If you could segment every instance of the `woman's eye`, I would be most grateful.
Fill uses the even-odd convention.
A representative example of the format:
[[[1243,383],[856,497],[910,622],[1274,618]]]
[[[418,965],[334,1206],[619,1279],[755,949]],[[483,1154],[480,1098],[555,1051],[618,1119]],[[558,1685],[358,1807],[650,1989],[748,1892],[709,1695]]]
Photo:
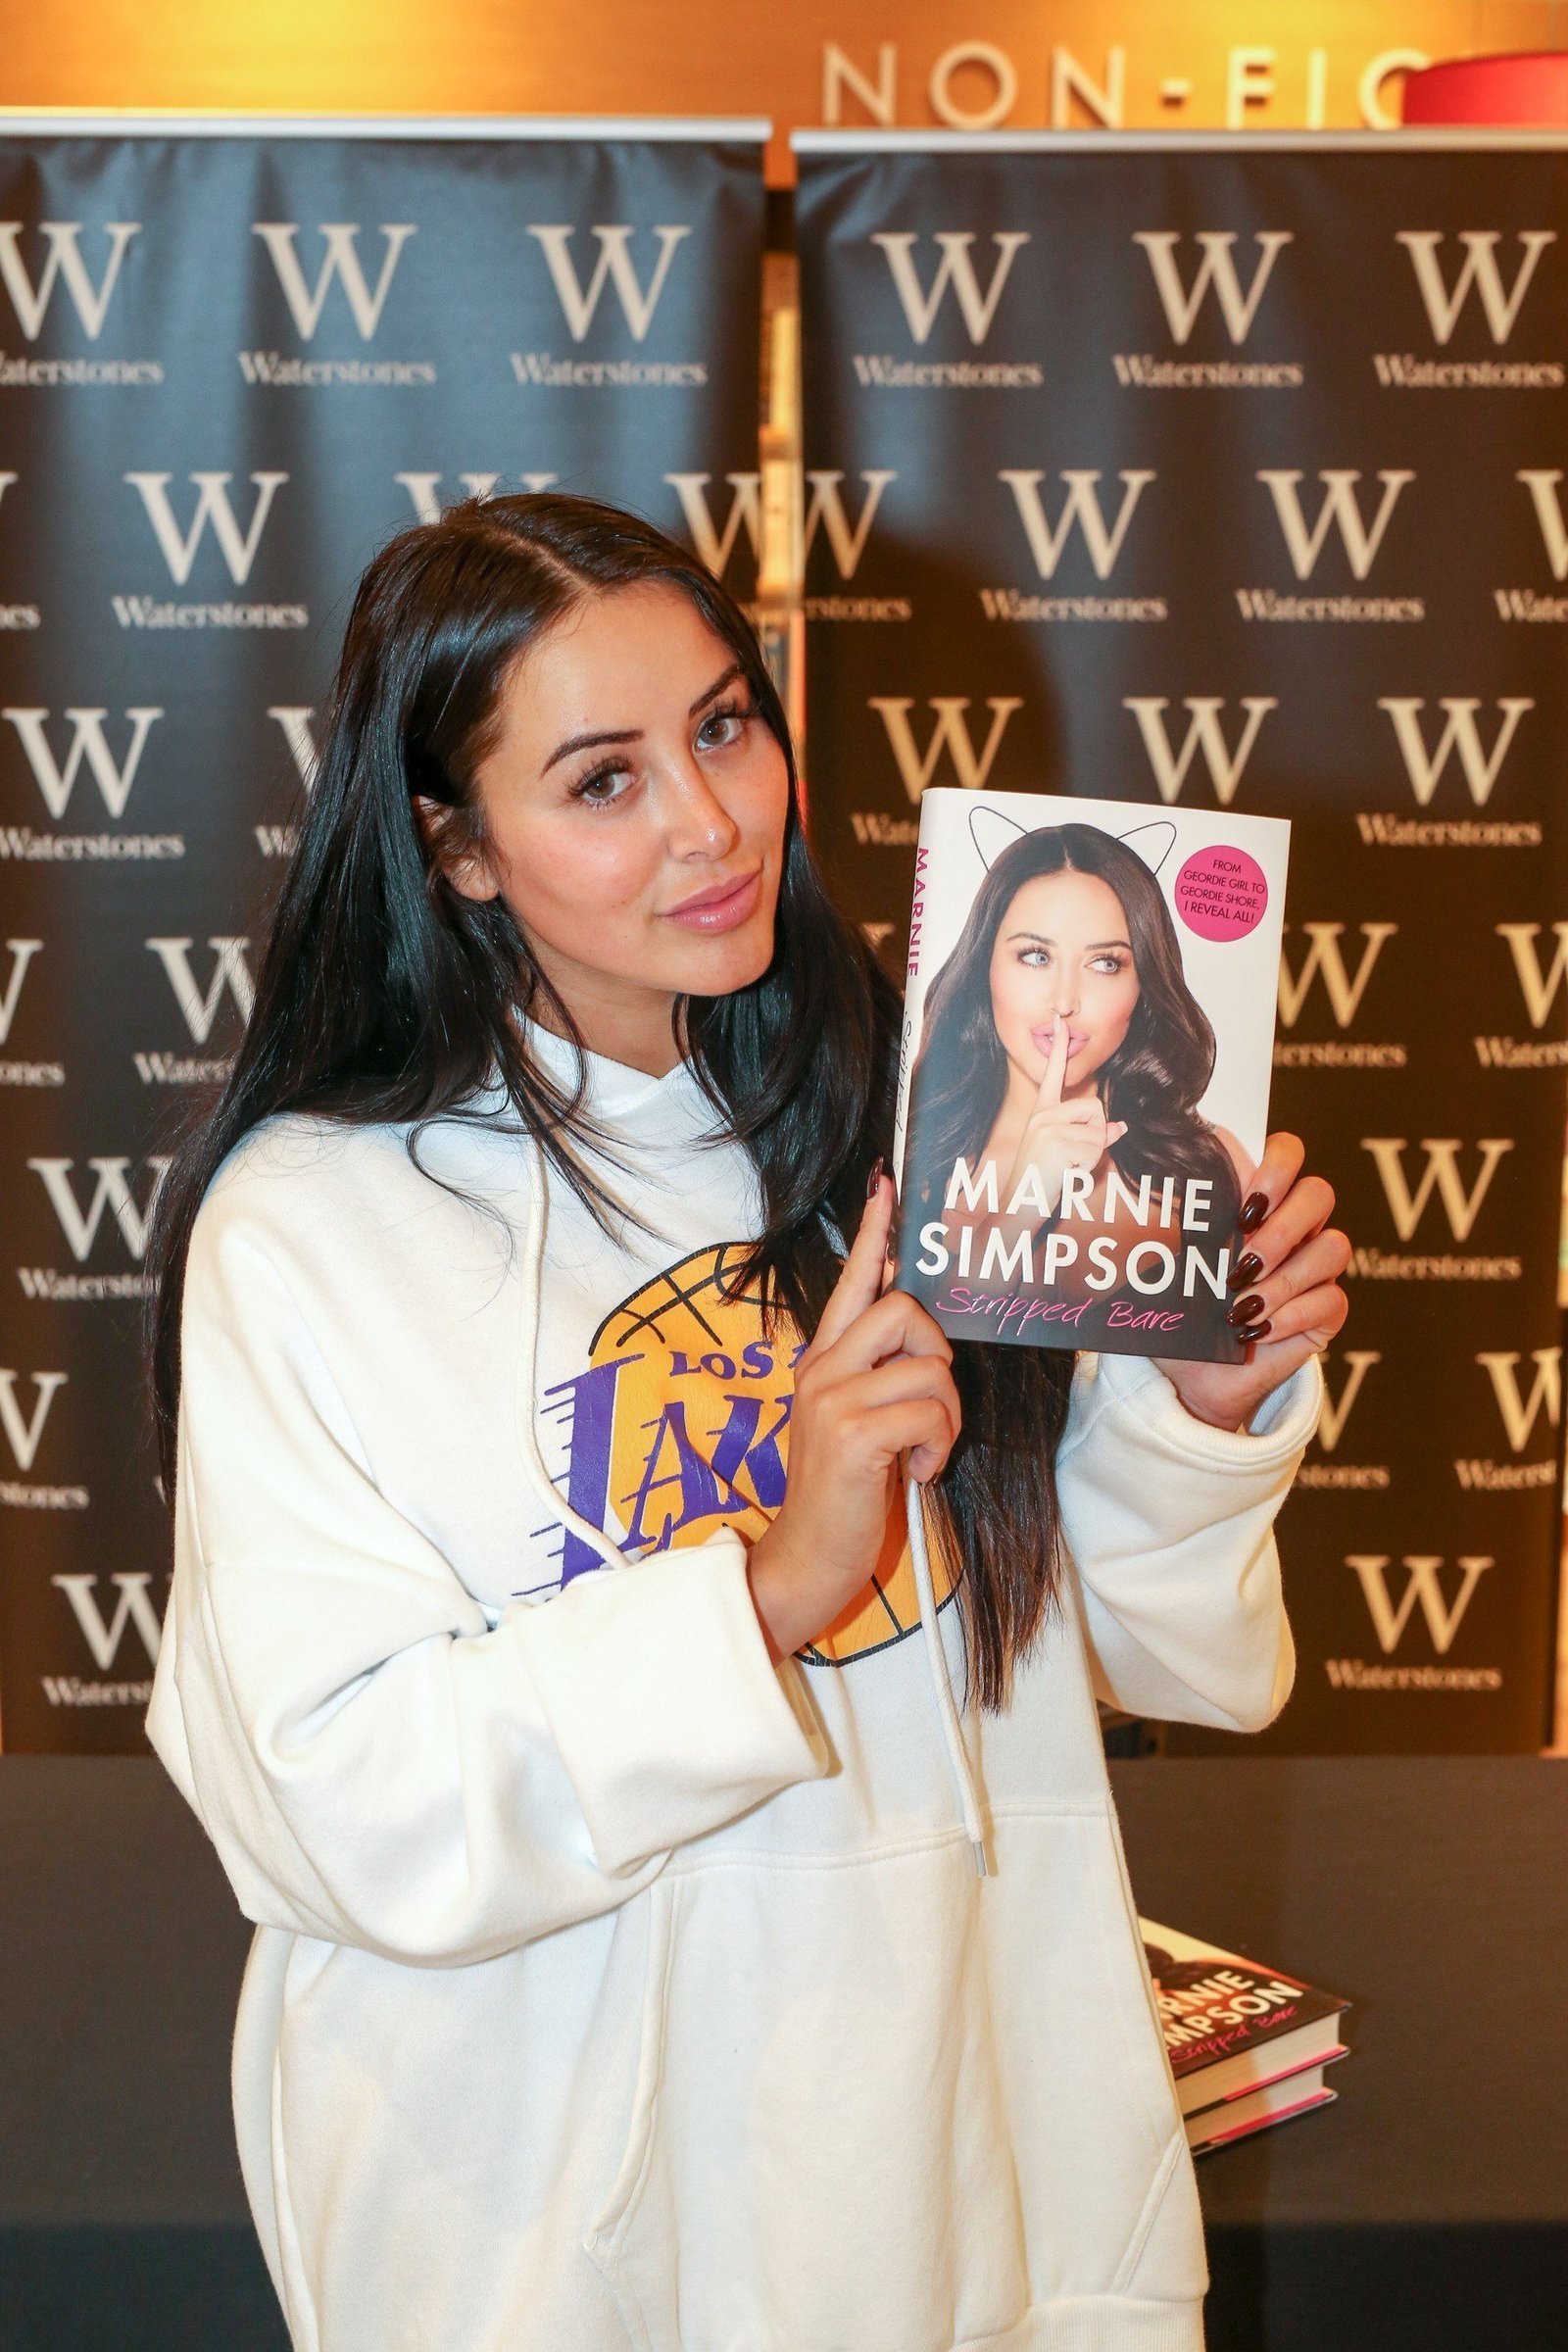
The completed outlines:
[[[738,740],[748,720],[753,714],[751,710],[727,705],[710,712],[698,728],[697,741],[701,747],[710,750],[723,748]]]
[[[1050,958],[1049,952],[1041,948],[1027,948],[1020,953],[1019,961],[1030,968],[1044,968],[1049,964]]]
[[[634,780],[632,771],[624,767],[612,767],[592,773],[573,787],[572,798],[591,807],[600,808],[612,805],[624,797]]]
[[[1092,968],[1102,976],[1118,976],[1127,968],[1125,959],[1115,956],[1104,956],[1093,960]]]

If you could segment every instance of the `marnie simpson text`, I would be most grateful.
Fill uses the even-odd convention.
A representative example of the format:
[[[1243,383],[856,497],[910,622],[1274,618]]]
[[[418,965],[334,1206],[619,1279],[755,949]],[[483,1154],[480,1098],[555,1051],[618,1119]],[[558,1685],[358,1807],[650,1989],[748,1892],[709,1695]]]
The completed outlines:
[[[1054,1214],[1032,1166],[1026,1168],[1004,1206],[1000,1201],[995,1163],[986,1162],[977,1173],[962,1156],[956,1161],[944,1197],[945,1217],[921,1224],[914,1272],[929,1279],[952,1270],[965,1279],[1052,1289],[1072,1271],[1072,1286],[1096,1294],[1126,1286],[1149,1298],[1176,1289],[1191,1298],[1201,1284],[1217,1299],[1227,1295],[1231,1249],[1222,1245],[1211,1258],[1188,1236],[1210,1232],[1210,1179],[1143,1176],[1133,1183],[1112,1165],[1105,1172],[1103,1197],[1094,1201],[1094,1174],[1083,1168],[1068,1168]],[[1070,1230],[1074,1223],[1099,1229],[1087,1236]],[[1143,1238],[1128,1236],[1126,1226],[1136,1228]]]

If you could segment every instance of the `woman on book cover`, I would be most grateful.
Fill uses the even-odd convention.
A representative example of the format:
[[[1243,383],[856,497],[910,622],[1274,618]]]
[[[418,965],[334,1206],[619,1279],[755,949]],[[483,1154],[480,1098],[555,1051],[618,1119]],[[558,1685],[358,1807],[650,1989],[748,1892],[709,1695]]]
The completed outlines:
[[[1079,1244],[1073,1263],[1052,1278],[1057,1296],[1085,1298],[1095,1237],[1110,1241],[1099,1264],[1119,1269],[1143,1241],[1166,1242],[1179,1265],[1184,1243],[1199,1241],[1211,1264],[1229,1240],[1254,1165],[1236,1138],[1199,1113],[1216,1062],[1214,1030],[1187,982],[1177,932],[1162,890],[1140,849],[1089,823],[1071,823],[1024,832],[992,859],[956,947],[929,989],[909,1100],[911,1227],[941,1219],[951,1246],[961,1224],[1044,1232],[1061,1224]],[[1202,1285],[1178,1306],[1226,1332],[1227,1299]],[[1200,1230],[1184,1234],[1180,1211],[1190,1196],[1200,1214]],[[1170,827],[1152,826],[1151,847],[1168,847]],[[918,1293],[942,1290],[905,1269]],[[1112,1298],[1120,1285],[1090,1287]]]
[[[175,1564],[148,1728],[254,1922],[232,2073],[241,2164],[267,2260],[300,2352],[942,2351],[976,2343],[1200,2352],[1205,2266],[1192,2174],[1121,1867],[1094,1699],[1245,1732],[1272,1719],[1293,1676],[1272,1522],[1315,1423],[1348,1249],[1296,1137],[1272,1137],[1243,1212],[1264,1338],[1239,1365],[954,1348],[916,1300],[887,1283],[899,999],[825,887],[806,838],[787,723],[752,625],[699,560],[641,520],[589,501],[546,493],[465,503],[388,544],[354,600],[315,781],[231,1075],[168,1170],[156,1212],[154,1369]]]

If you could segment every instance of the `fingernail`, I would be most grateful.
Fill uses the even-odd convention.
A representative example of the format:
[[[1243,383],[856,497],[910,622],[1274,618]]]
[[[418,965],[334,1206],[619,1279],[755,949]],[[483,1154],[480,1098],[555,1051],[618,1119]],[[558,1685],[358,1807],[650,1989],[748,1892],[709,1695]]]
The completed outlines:
[[[866,1198],[868,1201],[876,1196],[885,1171],[885,1158],[879,1155],[875,1161],[869,1174],[866,1187]]]
[[[1240,1289],[1254,1282],[1263,1270],[1263,1262],[1257,1252],[1249,1250],[1237,1261],[1232,1270],[1230,1279],[1233,1287]]]
[[[1268,1213],[1269,1204],[1266,1195],[1255,1191],[1244,1201],[1237,1218],[1238,1228],[1245,1233],[1250,1233],[1261,1223]]]
[[[1237,1300],[1227,1311],[1227,1319],[1233,1327],[1249,1327],[1261,1310],[1263,1303],[1261,1294],[1254,1292]]]
[[[1271,1322],[1265,1319],[1256,1323],[1243,1327],[1237,1333],[1238,1340],[1245,1345],[1250,1345],[1262,1341],[1271,1331]]]

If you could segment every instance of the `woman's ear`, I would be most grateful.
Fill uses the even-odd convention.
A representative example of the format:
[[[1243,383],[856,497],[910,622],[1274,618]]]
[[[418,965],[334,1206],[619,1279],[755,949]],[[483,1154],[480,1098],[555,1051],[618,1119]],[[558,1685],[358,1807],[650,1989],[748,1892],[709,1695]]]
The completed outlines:
[[[472,840],[468,811],[418,793],[412,796],[416,824],[430,866],[460,895],[479,904],[498,897],[501,885],[491,871],[483,847]]]

